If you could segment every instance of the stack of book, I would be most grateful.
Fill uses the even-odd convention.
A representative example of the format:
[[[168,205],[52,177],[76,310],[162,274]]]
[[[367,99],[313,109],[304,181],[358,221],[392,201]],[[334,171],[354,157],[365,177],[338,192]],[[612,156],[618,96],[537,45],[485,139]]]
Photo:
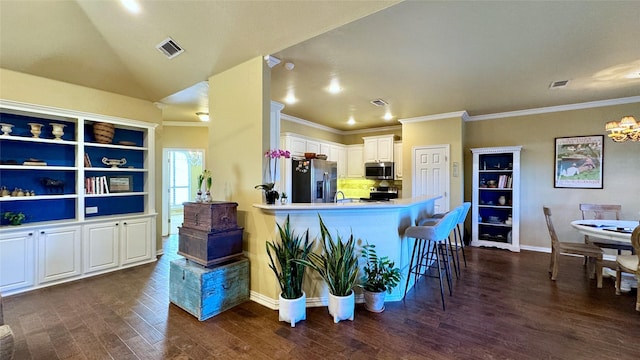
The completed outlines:
[[[106,176],[100,176],[96,177],[91,177],[85,178],[85,194],[108,194],[110,193],[108,185]]]
[[[497,187],[500,188],[511,188],[512,186],[512,176],[510,175],[500,175],[498,179],[498,183]]]

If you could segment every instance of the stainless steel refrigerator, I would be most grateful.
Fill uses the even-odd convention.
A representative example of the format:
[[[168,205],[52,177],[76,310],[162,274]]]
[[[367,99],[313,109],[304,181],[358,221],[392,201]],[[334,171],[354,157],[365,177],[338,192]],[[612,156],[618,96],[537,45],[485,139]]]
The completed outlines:
[[[292,159],[292,193],[291,201],[294,203],[310,203],[333,202],[337,189],[337,163],[333,161],[329,161],[317,159]]]

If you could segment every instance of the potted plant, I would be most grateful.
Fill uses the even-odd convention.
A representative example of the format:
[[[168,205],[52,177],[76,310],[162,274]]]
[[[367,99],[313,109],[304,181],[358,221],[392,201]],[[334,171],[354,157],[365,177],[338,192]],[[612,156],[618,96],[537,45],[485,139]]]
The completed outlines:
[[[273,271],[277,278],[281,289],[279,300],[279,320],[289,322],[293,328],[296,322],[302,320],[306,320],[306,295],[302,288],[305,271],[305,265],[295,260],[307,260],[313,244],[309,242],[308,229],[303,236],[297,236],[290,228],[289,216],[288,215],[283,225],[277,224],[280,237],[280,242],[271,241],[266,243],[266,249],[270,262],[269,266]]]
[[[364,273],[361,278],[360,287],[364,289],[365,306],[367,310],[374,312],[380,312],[384,311],[384,303],[386,293],[391,293],[393,288],[397,286],[401,278],[401,274],[399,268],[395,267],[395,263],[386,256],[379,258],[376,252],[375,245],[366,243],[361,250],[361,257],[365,262],[363,268]]]
[[[279,199],[279,193],[275,190],[274,189],[275,183],[267,183],[263,184],[257,185],[256,184],[255,189],[263,190],[265,195],[266,203],[269,204],[275,204],[275,200]]]
[[[288,196],[287,196],[286,192],[282,192],[282,194],[280,196],[281,204],[284,205],[287,203]]]
[[[3,215],[4,219],[8,220],[10,225],[21,225],[24,220],[26,217],[25,213],[19,212],[4,212]]]
[[[297,261],[308,266],[319,274],[328,286],[329,294],[329,305],[328,307],[329,313],[333,316],[335,324],[341,320],[353,320],[355,305],[355,296],[352,288],[357,284],[358,272],[358,265],[357,256],[355,252],[355,241],[352,233],[345,244],[339,235],[335,242],[319,214],[322,243],[322,254],[310,253],[308,260],[299,260]]]

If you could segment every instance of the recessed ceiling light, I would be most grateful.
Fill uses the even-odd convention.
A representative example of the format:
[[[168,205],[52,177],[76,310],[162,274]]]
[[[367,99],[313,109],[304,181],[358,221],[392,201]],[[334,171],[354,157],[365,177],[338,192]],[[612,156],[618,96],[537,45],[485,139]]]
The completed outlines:
[[[293,104],[297,102],[298,100],[295,96],[294,92],[291,90],[289,90],[284,100],[286,104]]]
[[[201,121],[205,122],[210,120],[208,112],[196,112],[196,114],[199,118]]]
[[[342,91],[342,89],[338,80],[338,79],[333,78],[335,79],[332,79],[329,86],[327,90],[331,93],[334,94],[336,94]]]
[[[393,119],[393,116],[390,111],[387,111],[384,116],[383,119],[388,121],[389,120]]]
[[[141,9],[141,8],[137,0],[120,0],[121,4],[131,13],[136,14],[140,13]]]
[[[356,122],[354,118],[353,117],[352,115],[350,118],[349,116],[349,119],[347,123],[349,125],[354,125]]]

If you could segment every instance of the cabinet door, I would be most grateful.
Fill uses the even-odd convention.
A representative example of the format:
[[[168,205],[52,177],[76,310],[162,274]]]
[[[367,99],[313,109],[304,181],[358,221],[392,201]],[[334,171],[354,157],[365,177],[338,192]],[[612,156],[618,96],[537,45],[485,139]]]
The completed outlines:
[[[306,152],[317,153],[315,154],[320,153],[320,143],[316,141],[308,140],[306,140]]]
[[[349,146],[347,150],[347,177],[361,178],[364,177],[363,146]]]
[[[377,160],[381,162],[390,162],[394,160],[393,155],[394,146],[393,137],[389,136],[391,137],[385,138],[379,138],[377,142]]]
[[[38,254],[38,279],[39,283],[57,280],[75,276],[81,274],[81,230],[79,226],[58,228],[44,229],[37,232]]]
[[[320,143],[319,150],[320,148],[319,153],[327,155],[327,160],[330,161],[336,161],[336,159],[332,158],[331,152],[332,148],[332,145],[325,143]]]
[[[332,149],[332,156],[337,160],[337,166],[338,178],[343,178],[347,176],[347,159],[346,148],[339,146],[333,146]]]
[[[34,258],[34,233],[31,231],[17,231],[0,234],[0,291],[8,291],[31,286],[34,284],[34,271],[35,267]]]
[[[378,154],[378,143],[377,139],[365,139],[364,142],[363,158],[363,162],[376,162],[378,159],[377,152]]]
[[[403,154],[402,153],[402,144],[401,142],[397,142],[395,143],[394,144],[394,150],[393,154],[394,160],[394,168],[395,173],[394,177],[397,181],[398,180],[402,179],[402,168],[403,164],[402,159]]]
[[[151,258],[151,234],[150,219],[134,219],[132,220],[125,220],[121,222],[121,256],[123,265],[136,262],[147,260]]]
[[[90,224],[84,226],[83,234],[84,248],[84,271],[85,273],[103,270],[113,268],[119,266],[118,255],[119,233],[119,223],[114,221],[109,222]]]
[[[304,153],[307,152],[307,147],[306,140],[301,138],[293,137],[289,137],[290,147],[290,151],[292,155],[299,156],[304,156]]]

